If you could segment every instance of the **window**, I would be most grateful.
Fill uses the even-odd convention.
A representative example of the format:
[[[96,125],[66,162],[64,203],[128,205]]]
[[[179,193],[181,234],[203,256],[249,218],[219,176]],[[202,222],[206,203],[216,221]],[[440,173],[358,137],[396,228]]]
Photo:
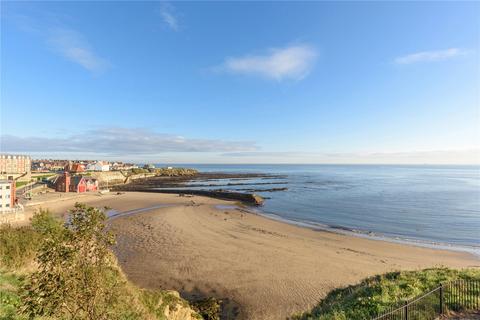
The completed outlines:
[[[10,186],[6,186],[7,191],[9,188],[10,190]]]
[[[6,207],[10,207],[10,205],[8,204],[6,204]]]

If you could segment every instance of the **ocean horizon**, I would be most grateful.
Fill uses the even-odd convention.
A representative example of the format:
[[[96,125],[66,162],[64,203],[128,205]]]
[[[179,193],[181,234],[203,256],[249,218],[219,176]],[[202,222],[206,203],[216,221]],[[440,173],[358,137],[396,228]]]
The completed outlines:
[[[310,228],[340,232],[390,241],[480,253],[480,165],[427,165],[317,164],[175,164],[175,166],[191,167],[203,172],[256,173],[263,173],[281,176],[269,181],[273,185],[265,185],[265,178],[245,178],[240,185],[227,185],[233,181],[219,180],[209,182],[210,186],[197,187],[201,189],[220,189],[242,192],[249,189],[255,189],[256,193],[266,198],[265,205],[255,209],[258,213],[274,219]],[[272,188],[288,188],[282,191],[268,192]],[[190,189],[195,188],[195,182],[185,186]]]

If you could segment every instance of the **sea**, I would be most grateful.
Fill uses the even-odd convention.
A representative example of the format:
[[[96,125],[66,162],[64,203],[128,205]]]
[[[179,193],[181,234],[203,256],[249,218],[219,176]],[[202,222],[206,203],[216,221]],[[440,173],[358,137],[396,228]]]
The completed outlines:
[[[243,180],[240,185],[238,179],[230,180],[207,181],[213,186],[205,187],[203,182],[201,189],[218,189],[242,191],[249,189],[257,189],[256,193],[268,199],[262,207],[255,209],[258,213],[274,219],[315,229],[319,229],[396,242],[404,242],[422,246],[436,247],[471,252],[480,256],[480,166],[434,165],[249,165],[226,165],[184,164],[179,166],[190,167],[206,172],[251,173],[263,173],[281,176],[274,179],[255,178]],[[272,188],[288,188],[282,191],[261,192]],[[186,186],[194,189],[196,182]]]

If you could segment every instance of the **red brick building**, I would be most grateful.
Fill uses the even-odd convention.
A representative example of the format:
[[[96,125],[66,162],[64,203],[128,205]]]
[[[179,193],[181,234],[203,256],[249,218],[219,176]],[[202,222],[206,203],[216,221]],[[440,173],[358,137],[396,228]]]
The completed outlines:
[[[92,191],[98,191],[98,184],[97,180],[92,178],[81,176],[72,176],[66,171],[63,175],[58,177],[55,182],[55,190],[58,192],[75,192],[80,193]]]

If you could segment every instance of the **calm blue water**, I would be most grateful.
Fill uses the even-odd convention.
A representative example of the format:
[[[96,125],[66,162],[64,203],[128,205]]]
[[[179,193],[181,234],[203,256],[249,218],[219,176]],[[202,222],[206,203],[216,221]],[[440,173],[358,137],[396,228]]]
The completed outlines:
[[[185,165],[203,171],[228,172],[254,172],[286,175],[285,179],[269,180],[252,179],[228,181],[238,183],[279,182],[273,185],[222,186],[221,189],[268,188],[288,187],[287,191],[257,193],[270,198],[260,210],[286,220],[353,230],[362,233],[368,233],[407,240],[431,242],[480,249],[480,166],[411,166],[389,165]],[[208,183],[225,184],[225,181],[209,181]]]

